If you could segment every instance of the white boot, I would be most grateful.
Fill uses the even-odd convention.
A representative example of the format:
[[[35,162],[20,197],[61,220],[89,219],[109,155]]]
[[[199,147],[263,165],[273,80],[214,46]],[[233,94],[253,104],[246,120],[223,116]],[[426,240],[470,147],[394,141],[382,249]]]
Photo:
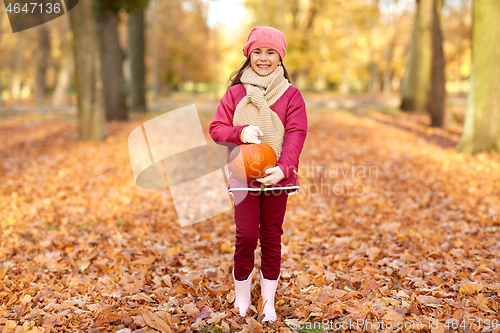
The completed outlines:
[[[232,274],[235,285],[235,297],[234,308],[239,307],[240,316],[245,317],[248,309],[251,303],[251,291],[250,289],[252,281],[253,269],[252,271],[246,280],[240,281],[236,280],[234,273],[234,267],[232,273]]]
[[[277,316],[275,310],[274,303],[276,291],[281,272],[276,280],[269,280],[264,278],[261,270],[261,295],[263,299],[262,301],[264,305],[263,312],[261,313],[266,314],[262,320],[263,322],[268,321],[273,322],[277,320]]]

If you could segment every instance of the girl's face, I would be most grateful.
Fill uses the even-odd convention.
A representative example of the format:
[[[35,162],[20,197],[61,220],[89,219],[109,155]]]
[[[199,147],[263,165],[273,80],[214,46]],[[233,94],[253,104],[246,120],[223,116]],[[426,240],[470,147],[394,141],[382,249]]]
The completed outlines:
[[[251,66],[253,70],[257,73],[262,76],[266,76],[275,70],[280,63],[280,57],[277,51],[273,49],[267,48],[258,48],[253,50],[250,56],[251,58]]]

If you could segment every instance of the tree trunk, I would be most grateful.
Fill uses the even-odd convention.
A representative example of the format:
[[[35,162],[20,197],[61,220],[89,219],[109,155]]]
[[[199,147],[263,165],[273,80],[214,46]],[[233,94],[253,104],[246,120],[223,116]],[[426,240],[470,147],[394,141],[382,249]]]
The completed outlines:
[[[69,25],[69,19],[66,14],[63,19],[65,20],[64,26],[64,30],[62,33],[61,51],[62,53],[61,60],[61,64],[56,84],[52,101],[52,107],[60,107],[63,103],[64,97],[68,95],[68,91],[70,86],[71,79],[71,75],[73,68],[73,56],[71,52],[70,45],[70,41],[68,35]]]
[[[15,66],[13,74],[12,72],[11,87],[11,98],[15,99],[19,102],[21,91],[22,66],[23,65],[22,61],[21,38],[19,32],[16,36],[15,55],[14,53],[15,61]]]
[[[150,8],[149,13],[151,16],[149,27],[151,30],[151,42],[149,43],[152,57],[152,63],[151,70],[153,79],[152,86],[153,96],[153,100],[157,100],[160,93],[160,87],[159,64],[159,60],[158,47],[156,27],[156,5],[153,1],[148,8]]]
[[[470,83],[463,134],[457,147],[457,151],[468,153],[475,153],[485,151],[500,151],[500,64],[498,60],[500,56],[500,25],[498,19],[500,15],[500,7],[497,0],[474,0],[473,5],[472,50],[472,61]]]
[[[41,24],[43,25],[38,26],[38,34],[39,50],[41,50],[40,56],[39,60],[37,64],[36,89],[36,93],[39,106],[45,106],[46,88],[46,74],[48,65],[48,61],[50,54],[50,42],[48,26],[45,24]]]
[[[129,44],[130,66],[131,82],[130,80],[131,108],[134,110],[143,112],[147,112],[146,104],[145,81],[145,59],[144,55],[145,51],[145,42],[144,31],[145,27],[144,22],[144,11],[143,7],[139,7],[136,11],[129,13]]]
[[[367,45],[368,51],[371,56],[367,68],[370,73],[370,77],[367,88],[368,93],[373,97],[380,93],[380,69],[377,61],[378,57],[377,53],[379,52],[377,45],[374,41],[378,40],[379,30],[375,25],[370,29],[369,36],[367,41]]]
[[[395,45],[395,32],[390,32],[389,42],[387,44],[385,50],[385,61],[386,65],[384,70],[383,79],[383,93],[386,94],[390,94],[392,91],[392,84],[391,86],[392,78],[392,72],[391,68],[393,56]]]
[[[62,58],[61,68],[58,74],[58,77],[52,101],[52,107],[59,107],[63,105],[64,99],[66,97],[69,95],[69,91],[71,80],[71,74],[74,69],[73,56],[71,52],[63,53]]]
[[[0,106],[2,106],[2,80],[1,71],[0,74]],[[4,15],[0,15],[0,27],[2,26],[3,16]],[[0,28],[0,45],[1,43],[2,35],[2,31]],[[1,234],[1,228],[0,230],[0,236]]]
[[[435,0],[435,10],[433,16],[433,52],[432,65],[431,88],[429,95],[428,109],[431,117],[431,126],[436,127],[446,127],[450,121],[445,114],[445,99],[446,95],[445,84],[444,59],[442,43],[441,18],[441,11],[443,4],[443,0]]]
[[[114,119],[119,120],[128,120],[126,100],[126,87],[123,70],[123,63],[125,55],[119,44],[117,25],[118,27],[119,17],[117,13],[109,11],[105,11],[96,16],[96,20],[98,31],[102,68],[102,76],[104,87],[104,96],[106,111],[106,119],[110,120]]]
[[[373,61],[369,63],[368,67],[370,74],[370,79],[368,85],[368,90],[369,94],[373,96],[373,97],[379,94],[380,90],[380,79],[379,70],[378,66],[376,62]],[[371,52],[375,52],[374,48]]]
[[[432,43],[434,0],[417,0],[417,10],[414,28],[410,50],[409,60],[404,81],[403,95],[401,107],[402,111],[415,111],[419,112],[426,111],[431,83],[432,59]]]
[[[103,84],[101,74],[101,61],[99,53],[99,45],[97,33],[97,29],[92,8],[92,1],[80,1],[77,10],[72,10],[69,12],[71,25],[73,33],[73,49],[75,69],[75,86],[77,91],[78,103],[78,122],[79,136],[80,140],[103,140],[105,137],[105,112],[103,94]]]
[[[353,41],[354,37],[351,35],[349,38],[348,46],[346,52],[345,57],[344,68],[342,78],[342,82],[340,88],[341,93],[345,95],[349,93],[350,91],[350,82],[351,60],[354,46],[353,45]]]
[[[308,82],[307,75],[308,77],[307,69],[302,69],[297,72],[295,82],[296,87],[300,90],[309,90]]]

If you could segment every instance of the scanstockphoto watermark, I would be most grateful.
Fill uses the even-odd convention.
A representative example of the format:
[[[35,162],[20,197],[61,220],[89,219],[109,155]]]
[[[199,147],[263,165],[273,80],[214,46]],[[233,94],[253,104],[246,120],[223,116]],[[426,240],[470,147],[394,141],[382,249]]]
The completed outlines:
[[[172,198],[180,225],[185,226],[200,222],[229,211],[239,203],[228,194],[228,169],[227,150],[230,145],[226,142],[207,142],[196,107],[193,103],[188,106],[166,112],[146,121],[133,129],[128,138],[128,147],[133,178],[138,187],[151,190],[169,190]],[[346,164],[328,167],[319,165],[310,160],[303,163],[294,172],[305,178],[302,187],[309,197],[313,195],[341,195],[345,194],[362,195],[365,191],[366,178],[378,177],[378,168],[374,166],[359,166],[350,161]],[[165,135],[165,129],[169,130],[169,135]],[[323,187],[316,184],[318,179]]]
[[[437,321],[427,323],[407,321],[402,322],[378,321],[371,321],[362,319],[343,321],[337,321],[324,319],[320,322],[302,322],[298,321],[290,322],[287,326],[291,329],[317,329],[341,331],[363,330],[367,331],[388,330],[401,329],[414,330],[433,329],[437,329],[439,324]]]
[[[302,193],[310,199],[312,196],[349,195],[347,196],[355,195],[360,196],[366,193],[366,188],[364,183],[359,182],[365,179],[378,177],[378,167],[369,165],[356,165],[353,160],[348,166],[340,165],[327,166],[315,163],[314,160],[308,160],[305,164],[300,165],[298,175],[303,178],[311,179],[310,183],[301,184],[300,188]]]

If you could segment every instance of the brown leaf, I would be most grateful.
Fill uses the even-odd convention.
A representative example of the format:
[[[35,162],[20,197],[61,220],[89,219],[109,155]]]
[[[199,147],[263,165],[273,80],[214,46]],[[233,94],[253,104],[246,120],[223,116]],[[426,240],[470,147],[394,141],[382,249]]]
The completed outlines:
[[[173,288],[172,282],[171,281],[171,277],[168,275],[164,275],[166,276],[163,276],[162,280],[165,284],[167,286],[171,288]]]
[[[182,308],[182,310],[186,312],[187,315],[193,317],[201,313],[200,312],[200,311],[194,303],[186,303]]]
[[[95,258],[98,254],[98,250],[97,248],[93,248],[82,256],[80,260],[81,261],[83,262],[90,261]]]
[[[371,247],[371,248],[367,250],[367,253],[369,261],[373,261],[378,257],[381,252],[381,250],[377,247]]]
[[[129,297],[129,300],[137,301],[140,302],[145,302],[152,303],[156,302],[149,296],[143,293],[138,293],[140,294],[136,294]]]
[[[130,263],[132,265],[150,265],[154,263],[156,259],[157,258],[153,255],[150,256],[141,258],[135,260]]]
[[[328,304],[332,303],[336,300],[330,296],[327,292],[321,292],[318,298],[318,301],[323,303]]]
[[[366,274],[380,274],[380,270],[374,267],[369,266],[365,266],[362,270],[363,273]]]
[[[206,321],[210,324],[217,324],[228,315],[224,312],[212,312],[209,317]]]
[[[307,288],[310,284],[310,279],[308,274],[300,274],[296,279],[298,288],[301,289]]]
[[[399,323],[404,321],[404,316],[393,310],[390,310],[381,318],[385,321],[396,323]]]
[[[173,332],[171,328],[165,321],[155,314],[146,309],[143,309],[142,315],[144,319],[144,320],[148,326],[160,331],[160,332],[165,333]]]
[[[173,321],[171,316],[168,312],[162,311],[160,311],[156,313],[161,319],[163,319],[165,323],[167,323],[169,327],[173,327]]]
[[[263,327],[263,325],[258,321],[251,317],[246,317],[246,322],[247,320],[248,325],[244,326],[248,329],[249,332],[257,333],[262,331]]]
[[[421,303],[426,305],[441,304],[441,301],[437,298],[433,296],[421,295],[420,295],[416,297],[417,301]]]
[[[102,326],[103,324],[108,323],[121,319],[124,316],[119,314],[114,314],[108,311],[105,311],[105,312],[99,315],[96,321],[96,325],[98,326]]]

